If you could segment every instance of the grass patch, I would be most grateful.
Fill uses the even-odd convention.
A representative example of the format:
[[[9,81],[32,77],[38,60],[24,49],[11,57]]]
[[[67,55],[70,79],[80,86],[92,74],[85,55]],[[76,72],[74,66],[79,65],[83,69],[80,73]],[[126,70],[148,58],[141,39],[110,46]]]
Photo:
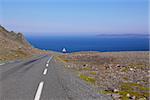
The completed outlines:
[[[130,80],[126,77],[123,77],[124,80]]]
[[[90,71],[92,69],[89,67],[85,67],[80,70],[83,70]]]
[[[100,94],[115,94],[115,92],[103,90],[98,92]]]
[[[129,64],[130,68],[142,69],[149,68],[150,66],[147,66],[143,64]]]
[[[69,62],[69,60],[65,59],[64,60],[65,62]]]
[[[124,68],[120,71],[124,72],[128,72],[129,70],[129,68],[127,67]]]
[[[96,81],[95,78],[90,77],[82,74],[81,73],[79,77],[85,81],[90,83],[95,84]]]
[[[89,73],[93,75],[94,75],[98,74],[97,73],[93,71],[91,72]]]
[[[56,59],[60,61],[60,62],[67,63],[68,61],[69,60],[62,59],[62,58],[57,56]]]
[[[149,91],[150,89],[139,84],[135,83],[122,83],[120,87],[120,90],[118,92],[108,91],[110,90],[101,91],[98,93],[105,94],[119,94],[121,98],[121,100],[129,100],[129,97],[127,97],[127,94],[130,94],[130,96],[135,96],[137,100],[138,99],[143,98],[147,98],[148,100],[149,96]]]
[[[133,89],[134,88],[138,88],[139,90],[148,91],[149,91],[149,88],[147,88],[141,85],[142,84],[132,83],[122,83],[121,88],[121,89],[125,89],[132,88]]]
[[[145,98],[143,97],[148,98],[149,96],[149,92],[148,94],[149,89],[150,88],[148,88],[136,83],[122,83],[120,87],[121,91],[119,91],[119,94],[123,97],[121,98],[125,98],[127,94],[130,94],[132,96],[136,96],[136,98]]]

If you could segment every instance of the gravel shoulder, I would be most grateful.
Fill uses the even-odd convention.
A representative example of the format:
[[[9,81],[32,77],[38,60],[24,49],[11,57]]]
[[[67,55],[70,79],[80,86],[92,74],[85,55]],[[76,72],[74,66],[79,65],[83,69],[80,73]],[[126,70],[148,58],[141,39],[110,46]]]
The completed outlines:
[[[58,75],[59,81],[61,84],[63,88],[66,92],[66,94],[69,99],[70,100],[111,100],[113,99],[109,96],[103,94],[99,94],[95,88],[79,78],[76,74],[76,72],[70,69],[63,68],[65,67],[65,64],[59,61],[60,60],[55,60],[56,62],[57,63],[53,62],[55,63],[55,67],[52,68],[56,70],[55,71],[56,75]]]

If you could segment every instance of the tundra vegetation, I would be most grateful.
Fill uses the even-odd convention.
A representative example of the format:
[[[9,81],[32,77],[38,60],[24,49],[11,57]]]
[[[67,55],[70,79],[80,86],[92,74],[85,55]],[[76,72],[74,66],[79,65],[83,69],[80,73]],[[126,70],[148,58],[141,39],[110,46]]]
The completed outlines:
[[[120,100],[118,99],[125,100],[149,100],[149,89],[150,91],[149,84],[150,71],[149,69],[150,65],[149,64],[149,52],[101,52],[103,53],[97,52],[81,52],[77,53],[67,54],[59,56],[59,59],[65,63],[66,68],[72,69],[76,71],[79,75],[79,77],[88,83],[96,87],[96,88],[99,94],[100,93],[112,96],[113,100]]]

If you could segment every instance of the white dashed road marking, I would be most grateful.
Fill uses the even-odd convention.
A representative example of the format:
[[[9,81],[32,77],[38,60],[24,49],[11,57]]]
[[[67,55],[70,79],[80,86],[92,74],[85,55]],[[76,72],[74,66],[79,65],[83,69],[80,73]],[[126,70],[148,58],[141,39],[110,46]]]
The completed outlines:
[[[42,80],[39,84],[37,91],[35,95],[34,100],[40,100],[41,94],[42,94],[42,90],[44,85],[44,82]],[[47,62],[46,67],[50,66],[49,65],[50,59],[51,61],[52,57],[50,57]],[[47,68],[45,69],[44,70],[43,75],[46,75],[48,70]]]
[[[47,73],[48,69],[46,68],[43,73],[45,76]]]
[[[44,83],[43,81],[41,82],[40,82],[35,96],[34,100],[40,100],[41,95]]]
[[[48,67],[48,64],[46,64],[46,67]]]
[[[47,62],[48,64],[52,58],[53,57],[50,57]]]

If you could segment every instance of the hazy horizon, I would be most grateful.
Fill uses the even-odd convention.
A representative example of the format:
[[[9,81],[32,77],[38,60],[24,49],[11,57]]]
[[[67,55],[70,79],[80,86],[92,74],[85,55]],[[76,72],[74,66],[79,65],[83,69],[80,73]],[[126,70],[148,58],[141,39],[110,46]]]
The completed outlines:
[[[149,37],[149,33],[93,33],[95,32],[89,33],[84,33],[86,32],[80,33],[72,33],[72,31],[69,35],[69,33],[53,33],[39,32],[41,33],[35,32],[26,32],[22,34],[24,34],[24,35],[28,37],[28,36],[37,37],[44,37],[55,36],[53,37],[57,36],[56,37],[60,36],[63,37],[64,36],[65,37],[69,36],[68,37],[72,36],[71,37],[77,36],[75,37],[83,37],[98,36],[108,36],[106,37],[118,36],[121,37],[119,36],[124,36],[129,37],[127,36],[131,37],[130,36],[138,37],[142,37],[140,38],[145,37]]]
[[[121,0],[123,1],[115,0],[80,0],[82,1],[77,0],[73,1],[69,0],[20,0],[22,1],[16,0],[2,0],[0,4],[1,4],[0,12],[1,16],[0,17],[0,21],[1,25],[5,27],[9,30],[11,30],[24,33],[26,35],[37,35],[41,36],[41,35],[45,36],[50,35],[96,35],[100,33],[109,34],[115,33],[116,34],[130,34],[128,33],[137,34],[143,34],[148,33],[148,0]]]

